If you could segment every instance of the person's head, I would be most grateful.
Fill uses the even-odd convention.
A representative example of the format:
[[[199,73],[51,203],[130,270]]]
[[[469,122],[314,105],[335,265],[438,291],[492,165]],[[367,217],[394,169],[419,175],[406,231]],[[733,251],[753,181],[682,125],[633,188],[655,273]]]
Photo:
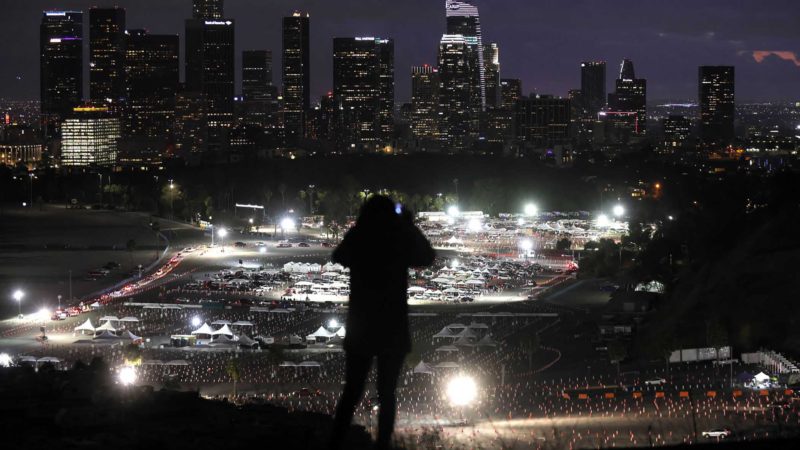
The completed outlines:
[[[391,198],[383,195],[371,195],[361,208],[359,215],[355,226],[366,229],[377,229],[383,227],[390,227],[398,222],[398,215],[395,209],[395,204]]]

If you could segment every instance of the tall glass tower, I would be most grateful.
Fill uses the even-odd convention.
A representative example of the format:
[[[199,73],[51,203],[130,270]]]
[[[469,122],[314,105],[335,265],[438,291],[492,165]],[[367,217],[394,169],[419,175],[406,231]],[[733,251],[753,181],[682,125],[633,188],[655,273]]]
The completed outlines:
[[[486,91],[484,57],[484,53],[478,8],[469,2],[461,0],[446,0],[446,18],[447,26],[446,35],[461,35],[467,38],[471,38],[469,47],[470,53],[469,59],[473,60],[471,72],[472,82],[475,87],[473,91],[480,94],[476,98],[476,105],[480,111],[484,111],[486,104]]]

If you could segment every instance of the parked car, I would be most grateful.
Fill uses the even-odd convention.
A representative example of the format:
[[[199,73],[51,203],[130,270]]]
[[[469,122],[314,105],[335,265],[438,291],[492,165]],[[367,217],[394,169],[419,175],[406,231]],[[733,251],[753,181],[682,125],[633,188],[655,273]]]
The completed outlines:
[[[234,246],[238,248],[242,248],[246,247],[246,243],[239,241],[238,241],[234,243]]]
[[[292,246],[292,244],[287,242],[281,242],[275,247],[280,248],[291,248]]]
[[[654,379],[649,379],[645,381],[645,385],[652,386],[657,386],[661,385],[666,384],[666,380],[663,378],[652,378]]]
[[[712,438],[723,439],[732,435],[732,431],[724,428],[718,428],[702,432],[702,437],[708,438]]]
[[[310,247],[310,244],[309,244],[305,242],[302,242],[298,244],[298,247],[303,247],[305,248]]]

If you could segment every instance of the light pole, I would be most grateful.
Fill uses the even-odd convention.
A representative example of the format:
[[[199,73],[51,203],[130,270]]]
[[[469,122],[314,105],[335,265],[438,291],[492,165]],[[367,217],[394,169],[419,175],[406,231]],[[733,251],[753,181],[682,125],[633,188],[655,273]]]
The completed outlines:
[[[99,196],[100,198],[99,203],[103,204],[102,203],[103,201],[102,182],[102,173],[98,173],[99,177]]]
[[[33,172],[30,172],[29,175],[30,184],[29,203],[30,207],[33,207],[32,195],[33,193],[33,182],[34,176]]]
[[[170,190],[170,218],[174,220],[174,210],[173,206],[174,204],[174,184],[173,180],[170,180],[169,188]]]
[[[61,303],[62,295],[58,295],[57,297],[58,301],[58,308],[60,311],[61,307]]]
[[[218,232],[220,238],[221,246],[221,252],[224,252],[224,239],[227,234],[227,230],[224,228],[220,228],[220,229]]]
[[[313,208],[313,196],[315,188],[315,184],[311,184],[308,186],[309,190],[309,216],[313,216],[314,213]]]
[[[18,316],[21,320],[23,316],[21,312],[21,301],[25,294],[22,290],[17,289],[13,294],[13,297],[18,304]]]

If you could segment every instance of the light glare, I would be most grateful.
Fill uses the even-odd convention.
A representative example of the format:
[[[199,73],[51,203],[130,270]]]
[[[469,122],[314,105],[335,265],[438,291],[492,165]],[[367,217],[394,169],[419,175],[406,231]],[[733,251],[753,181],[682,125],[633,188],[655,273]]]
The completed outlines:
[[[477,396],[477,386],[473,378],[465,375],[459,375],[450,380],[447,387],[447,396],[453,406],[465,406],[473,402]]]

